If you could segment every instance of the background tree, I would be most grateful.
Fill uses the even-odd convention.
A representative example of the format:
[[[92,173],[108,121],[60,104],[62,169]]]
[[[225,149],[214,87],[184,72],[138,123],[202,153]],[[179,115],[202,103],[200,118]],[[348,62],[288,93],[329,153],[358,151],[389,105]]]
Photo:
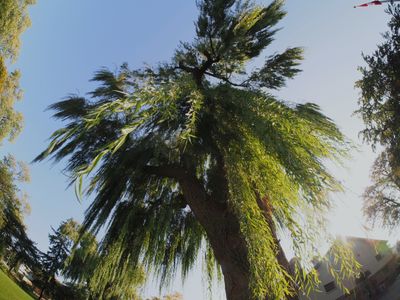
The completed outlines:
[[[21,94],[18,81],[20,76],[18,71],[8,72],[7,65],[16,59],[20,45],[20,36],[30,23],[27,11],[28,5],[34,3],[34,1],[18,0],[5,0],[0,2],[0,142],[6,137],[13,139],[22,127],[22,118],[20,114],[14,111],[14,102],[20,98]],[[28,241],[22,220],[23,198],[18,197],[17,193],[19,192],[15,182],[21,181],[25,181],[26,178],[22,178],[22,173],[27,174],[26,170],[22,171],[21,164],[18,164],[13,157],[9,156],[1,160],[0,170],[1,174],[0,183],[2,187],[0,197],[0,225],[1,231],[0,231],[2,250],[8,247],[20,237],[23,244]],[[34,244],[30,242],[31,246]]]
[[[96,240],[94,235],[89,232],[82,232],[80,237],[72,249],[71,254],[66,261],[65,265],[62,271],[63,276],[67,278],[73,282],[83,285],[88,289],[90,288],[90,281],[97,266],[99,262],[99,257],[98,250],[99,246]]]
[[[22,115],[14,110],[14,103],[21,98],[22,93],[19,87],[19,82],[20,72],[16,70],[9,72],[6,65],[16,60],[20,46],[20,36],[30,24],[29,16],[27,11],[30,4],[34,4],[35,0],[2,0],[0,4],[0,141],[7,137],[14,138],[21,129],[22,125]]]
[[[167,283],[180,266],[184,278],[194,264],[199,251],[206,251],[208,271],[212,274],[214,258],[223,272],[227,299],[278,299],[295,298],[298,289],[308,290],[318,281],[315,270],[308,273],[297,269],[292,274],[279,240],[279,234],[286,233],[292,240],[295,253],[306,261],[324,221],[323,213],[330,208],[328,192],[340,190],[340,185],[324,167],[323,161],[338,160],[346,153],[348,143],[330,119],[323,115],[316,104],[290,104],[277,99],[266,91],[283,87],[286,80],[297,75],[302,53],[300,48],[289,48],[281,53],[268,56],[260,68],[249,70],[248,63],[270,45],[277,30],[275,26],[285,14],[282,1],[273,1],[268,6],[259,6],[250,1],[203,0],[197,2],[200,12],[196,25],[196,37],[193,43],[182,43],[170,62],[157,67],[131,71],[125,64],[115,73],[105,70],[98,71],[93,79],[101,84],[90,95],[90,99],[74,96],[51,106],[57,118],[68,122],[66,126],[53,134],[51,144],[36,160],[51,156],[56,160],[68,157],[67,169],[77,181],[77,194],[81,192],[84,175],[89,175],[87,194],[95,193],[95,199],[86,213],[84,228],[95,232],[109,221],[102,247],[106,253],[112,249],[110,272],[126,267],[144,267],[159,274],[162,283]],[[341,272],[331,269],[337,278],[350,276],[355,265],[347,250]],[[346,249],[337,246],[339,252]]]
[[[383,35],[384,41],[372,55],[362,55],[368,66],[359,68],[363,78],[355,84],[361,91],[359,102],[360,108],[356,113],[362,117],[366,127],[361,133],[365,141],[372,145],[373,149],[379,148],[383,150],[375,161],[372,170],[372,185],[366,189],[364,196],[365,200],[364,209],[366,215],[372,220],[380,220],[384,225],[392,228],[400,223],[400,32],[400,6],[390,6],[387,11],[391,18],[388,24],[390,30]]]
[[[14,103],[21,98],[22,93],[19,87],[19,80],[20,74],[18,70],[8,71],[8,67],[14,62],[17,57],[20,46],[20,36],[30,24],[30,22],[27,10],[29,5],[35,2],[32,0],[2,0],[0,3],[0,143],[7,137],[11,140],[17,135],[22,127],[22,115],[14,110]],[[27,173],[26,167],[19,163],[17,163],[13,157],[9,156],[0,161],[0,250],[3,254],[7,252],[7,258],[13,258],[8,262],[11,269],[17,267],[20,262],[23,262],[32,268],[38,264],[37,257],[38,251],[32,241],[27,237],[25,225],[23,223],[23,217],[24,211],[28,206],[25,198],[18,195],[20,192],[17,186],[17,182],[26,181],[24,177]]]
[[[133,264],[132,260],[126,258],[122,263],[119,256],[120,254],[118,247],[111,247],[101,253],[98,258],[98,264],[91,275],[92,275],[89,282],[89,292],[93,299],[105,299],[109,300],[126,299],[139,299],[138,291],[139,287],[143,285],[145,278],[145,274],[142,268]]]
[[[0,161],[0,256],[7,261],[10,271],[16,269],[21,262],[32,268],[37,263],[37,257],[38,251],[33,241],[28,238],[23,220],[24,216],[30,209],[25,197],[20,191],[16,184],[19,182],[24,182],[29,180],[29,175],[25,165],[17,162],[13,157],[9,155]]]
[[[46,254],[43,255],[42,260],[42,266],[43,272],[41,296],[46,291],[54,296],[58,289],[59,283],[56,276],[60,275],[71,252],[71,250],[74,244],[78,239],[79,235],[79,224],[72,219],[69,219],[61,223],[57,230],[52,229],[53,233],[49,235],[49,249]]]
[[[77,222],[72,219],[68,219],[67,221],[61,223],[57,230],[52,229],[53,233],[49,235],[49,242],[50,246],[44,259],[45,270],[53,277],[60,274],[64,267],[65,263],[71,252],[72,247],[77,240],[79,235],[79,226]]]
[[[120,261],[114,256],[120,254],[114,251],[114,248],[110,248],[101,250],[101,247],[91,233],[80,229],[80,237],[72,249],[71,253],[66,262],[62,272],[63,276],[72,281],[72,283],[86,289],[88,295],[90,299],[138,299],[138,287],[143,284],[145,276],[143,270],[129,264],[129,261],[125,261],[123,265],[116,267],[114,263]]]

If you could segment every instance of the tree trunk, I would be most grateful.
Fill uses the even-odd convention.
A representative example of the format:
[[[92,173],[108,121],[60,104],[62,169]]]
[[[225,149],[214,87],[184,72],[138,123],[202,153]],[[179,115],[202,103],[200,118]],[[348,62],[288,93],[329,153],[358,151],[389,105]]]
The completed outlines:
[[[41,300],[43,296],[45,289],[46,288],[42,288],[41,291],[40,295],[39,296],[38,300]]]
[[[187,202],[194,214],[196,218],[204,228],[216,258],[221,267],[224,277],[226,296],[228,300],[247,300],[252,299],[249,282],[250,276],[250,271],[248,259],[248,251],[246,242],[243,235],[240,230],[240,225],[237,217],[226,203],[222,203],[210,198],[199,181],[195,178],[188,178],[187,176],[179,181]],[[279,250],[277,258],[280,264],[289,272],[289,264],[276,236],[275,237]],[[273,233],[275,235],[275,228],[271,228]],[[299,299],[296,297],[288,299]],[[273,223],[267,222],[270,226]]]
[[[184,179],[180,181],[181,186],[187,202],[197,219],[205,230],[215,256],[218,262],[221,266],[224,277],[226,295],[229,300],[246,300],[251,299],[251,294],[249,286],[249,279],[250,275],[249,266],[247,259],[247,245],[240,231],[239,223],[235,215],[231,212],[226,204],[219,203],[210,199],[204,191],[202,186],[195,178],[190,179]]]
[[[178,180],[183,192],[185,199],[191,210],[205,231],[216,258],[221,267],[224,276],[226,295],[228,300],[247,300],[252,299],[250,288],[250,273],[247,244],[240,228],[239,220],[227,203],[228,193],[226,178],[222,167],[220,167],[220,189],[217,195],[208,195],[200,181],[195,177],[194,172],[190,173],[185,169],[175,166],[164,166],[160,167],[148,166],[144,170],[154,175],[173,178]],[[275,240],[279,248],[277,259],[284,269],[290,274],[289,264],[275,234],[275,227],[270,228],[275,236]],[[273,225],[271,215],[265,214],[266,219],[269,226]],[[292,297],[291,300],[297,299],[297,297]],[[220,166],[224,165],[220,162]]]

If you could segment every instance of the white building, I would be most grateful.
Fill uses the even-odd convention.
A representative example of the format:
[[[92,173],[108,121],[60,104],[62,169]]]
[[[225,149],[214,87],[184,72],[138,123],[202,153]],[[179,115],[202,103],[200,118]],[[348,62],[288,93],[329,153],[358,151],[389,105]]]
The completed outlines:
[[[315,267],[319,274],[319,278],[321,282],[317,290],[312,292],[307,296],[300,296],[301,300],[311,299],[314,300],[333,300],[356,299],[360,300],[367,299],[376,299],[376,297],[395,276],[397,267],[396,256],[387,244],[387,241],[379,240],[375,240],[353,237],[347,237],[346,239],[351,246],[355,257],[362,267],[361,277],[356,279],[346,281],[344,284],[352,294],[346,296],[343,291],[338,287],[334,279],[330,273],[326,262],[315,263]]]
[[[22,263],[19,267],[18,272],[17,272],[19,275],[21,280],[30,286],[32,286],[32,280],[34,279],[32,273],[32,272],[28,267],[23,264]]]

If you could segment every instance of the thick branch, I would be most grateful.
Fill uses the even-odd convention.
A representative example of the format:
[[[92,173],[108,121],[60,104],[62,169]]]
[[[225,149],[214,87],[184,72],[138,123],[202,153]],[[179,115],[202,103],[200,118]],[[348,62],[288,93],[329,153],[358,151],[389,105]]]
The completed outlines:
[[[186,66],[181,62],[179,62],[178,67],[175,68],[180,69],[189,73],[193,73],[192,74],[195,72],[195,68],[193,68]]]
[[[230,80],[230,79],[224,76],[209,72],[205,71],[204,74],[221,80],[233,86],[240,87],[245,87],[248,85],[244,83],[246,82],[239,83],[235,83],[231,81]]]
[[[183,168],[176,165],[165,165],[163,166],[145,166],[143,169],[144,172],[148,174],[153,175],[181,180],[188,176],[188,171]]]
[[[400,203],[399,203],[396,201],[388,197],[382,197],[382,198],[386,204],[389,204],[390,202],[391,205],[396,207],[396,208],[400,207]]]
[[[179,62],[178,66],[177,68],[192,74],[193,77],[195,81],[199,88],[202,88],[202,80],[207,71],[212,65],[220,60],[220,58],[219,57],[215,58],[212,57],[210,53],[206,52],[202,54],[206,55],[206,60],[202,63],[200,67],[189,67],[183,64],[183,62]]]

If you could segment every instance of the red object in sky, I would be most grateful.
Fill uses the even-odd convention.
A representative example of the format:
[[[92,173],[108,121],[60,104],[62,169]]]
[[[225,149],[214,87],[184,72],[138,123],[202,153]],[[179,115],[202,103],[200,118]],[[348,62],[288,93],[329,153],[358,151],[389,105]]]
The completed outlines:
[[[364,7],[378,5],[382,5],[384,3],[389,3],[394,4],[392,3],[397,2],[400,0],[389,0],[385,1],[373,1],[359,5],[353,7],[355,8],[360,7]]]

